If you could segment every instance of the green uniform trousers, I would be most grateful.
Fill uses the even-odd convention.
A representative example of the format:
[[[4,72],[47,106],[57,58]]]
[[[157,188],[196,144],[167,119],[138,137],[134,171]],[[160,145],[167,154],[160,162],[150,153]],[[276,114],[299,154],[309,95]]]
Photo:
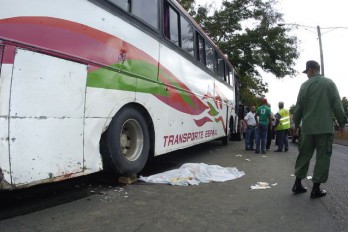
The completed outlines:
[[[328,178],[330,164],[330,160],[332,153],[333,134],[330,133],[326,134],[302,135],[299,142],[299,154],[296,161],[295,168],[295,176],[303,180],[307,175],[308,170],[311,159],[315,150],[316,150],[316,162],[314,168],[313,178],[312,179],[313,183],[325,183]]]

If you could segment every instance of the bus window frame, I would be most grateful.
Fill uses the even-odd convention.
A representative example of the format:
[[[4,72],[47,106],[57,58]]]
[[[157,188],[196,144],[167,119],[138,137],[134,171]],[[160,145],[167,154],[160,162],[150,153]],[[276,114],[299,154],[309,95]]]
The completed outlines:
[[[218,54],[217,61],[217,75],[222,79],[225,81],[226,81],[225,74],[225,60],[219,55]]]
[[[191,22],[187,19],[181,14],[179,14],[179,22],[180,46],[185,52],[189,54],[193,57],[194,57],[195,51],[195,38],[194,33],[195,35],[195,29]],[[192,49],[191,53],[190,50],[185,46],[184,48],[183,43],[184,45],[183,40],[184,42],[183,38],[184,36],[182,32],[183,32],[182,27],[183,26],[183,22],[187,23],[185,24],[191,27],[190,29],[191,31],[190,38],[193,39],[188,41],[192,41],[192,44],[190,43],[192,45],[191,49]],[[187,44],[189,43],[184,43]],[[186,37],[186,34],[185,35]]]
[[[170,5],[168,7],[168,15],[165,15],[165,18],[169,21],[167,22],[168,30],[169,28],[168,34],[165,35],[172,43],[178,47],[181,47],[180,30],[180,15],[177,10]],[[173,40],[172,35],[172,30],[170,29],[175,28],[171,26],[174,25],[177,33],[177,40]],[[173,21],[172,23],[172,16],[176,16],[176,23],[175,25]],[[172,13],[174,14],[171,14]]]
[[[195,42],[196,50],[196,55],[195,57],[199,63],[206,67],[206,61],[205,44],[205,40],[203,36],[198,32],[196,30],[196,44]],[[202,42],[202,47],[200,47],[200,42]]]
[[[131,19],[131,21],[135,20],[141,23],[140,29],[143,29],[143,25],[145,25],[150,28],[154,30],[158,33],[160,30],[160,15],[162,14],[159,6],[161,1],[160,0],[156,0],[157,2],[157,22],[156,27],[154,26],[150,23],[132,12],[132,1],[137,1],[135,0],[128,0],[128,10],[124,9],[112,0],[88,0],[97,3],[102,3],[102,4],[107,7],[103,7],[105,10],[117,16],[121,16],[118,14],[116,14],[115,9],[117,9],[117,13],[121,12],[126,15],[128,16],[127,19]]]

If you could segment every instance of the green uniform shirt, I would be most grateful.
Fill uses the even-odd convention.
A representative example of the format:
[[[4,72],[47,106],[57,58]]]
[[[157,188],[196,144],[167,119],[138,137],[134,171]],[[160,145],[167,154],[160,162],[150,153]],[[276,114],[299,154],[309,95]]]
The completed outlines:
[[[317,75],[310,78],[302,84],[297,99],[296,106],[294,112],[294,122],[296,127],[298,127],[302,119],[301,133],[304,135],[333,133],[333,112],[340,126],[344,126],[347,120],[337,88],[334,82],[330,79],[319,75]]]
[[[257,116],[259,117],[258,122],[259,124],[268,125],[269,121],[269,118],[271,114],[271,111],[269,107],[265,105],[263,105],[259,107],[258,108],[256,112]]]

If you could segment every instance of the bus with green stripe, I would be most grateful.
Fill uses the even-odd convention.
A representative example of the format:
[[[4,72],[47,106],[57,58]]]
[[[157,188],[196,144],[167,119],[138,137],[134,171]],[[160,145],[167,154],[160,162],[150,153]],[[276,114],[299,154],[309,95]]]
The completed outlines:
[[[123,176],[135,175],[143,169],[149,158],[213,140],[221,140],[225,146],[231,137],[240,138],[240,132],[238,128],[239,80],[235,69],[224,55],[201,28],[175,0],[62,0],[58,1],[36,0],[0,0],[0,189],[18,189],[49,182],[59,181],[104,170]]]

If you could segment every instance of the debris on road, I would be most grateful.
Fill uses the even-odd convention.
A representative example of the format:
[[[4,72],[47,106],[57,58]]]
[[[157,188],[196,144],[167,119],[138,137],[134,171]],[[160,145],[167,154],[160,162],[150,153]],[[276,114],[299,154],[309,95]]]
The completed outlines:
[[[136,174],[132,174],[129,176],[120,176],[118,180],[119,183],[124,184],[132,184],[136,182],[137,181],[137,177]]]
[[[264,182],[257,182],[257,184],[250,187],[252,191],[253,190],[268,189],[272,187],[268,184],[270,183]]]

